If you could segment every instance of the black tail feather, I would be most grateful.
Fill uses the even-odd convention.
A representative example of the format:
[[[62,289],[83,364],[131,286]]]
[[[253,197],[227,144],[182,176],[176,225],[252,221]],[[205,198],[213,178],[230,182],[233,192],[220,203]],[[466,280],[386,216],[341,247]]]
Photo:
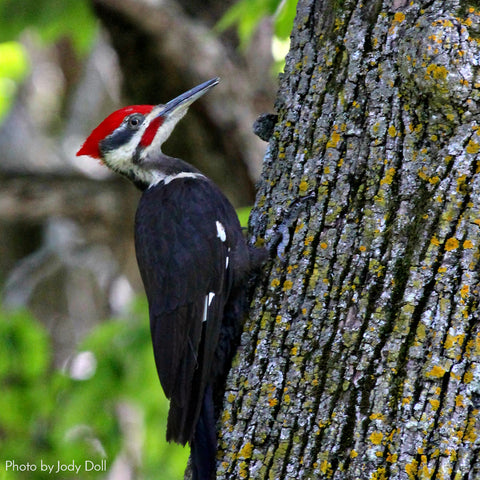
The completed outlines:
[[[192,463],[192,480],[212,480],[215,478],[216,464],[216,453],[217,447],[215,423],[215,415],[212,388],[210,384],[206,387],[200,415],[197,423],[193,440],[190,442]]]

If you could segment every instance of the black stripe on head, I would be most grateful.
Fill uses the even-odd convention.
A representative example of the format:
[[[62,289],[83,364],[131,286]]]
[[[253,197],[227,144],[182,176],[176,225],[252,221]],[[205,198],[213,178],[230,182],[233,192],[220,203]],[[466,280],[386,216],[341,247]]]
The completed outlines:
[[[102,154],[115,150],[128,143],[144,122],[145,116],[139,113],[134,113],[134,114],[127,116],[119,127],[113,132],[101,141],[99,143],[99,147]]]

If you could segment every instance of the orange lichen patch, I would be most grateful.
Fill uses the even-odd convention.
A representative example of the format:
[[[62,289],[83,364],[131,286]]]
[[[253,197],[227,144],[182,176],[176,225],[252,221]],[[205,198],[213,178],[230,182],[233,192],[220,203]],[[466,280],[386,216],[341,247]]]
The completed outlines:
[[[308,182],[304,180],[302,180],[299,185],[299,192],[301,193],[305,193],[308,189]]]
[[[459,246],[459,241],[454,237],[452,237],[448,239],[445,244],[445,250],[450,251],[457,249]]]
[[[428,177],[429,178],[423,170],[419,170],[418,173],[418,175],[422,180],[427,181],[428,181]]]
[[[388,184],[389,185],[391,184],[396,171],[393,167],[387,170],[385,177],[380,180],[380,185]]]
[[[465,335],[461,334],[459,335],[455,335],[447,334],[447,336],[444,343],[444,347],[447,351],[453,347],[458,346],[462,346],[465,338]]]
[[[380,445],[382,441],[383,437],[383,433],[381,432],[374,432],[370,435],[369,439],[373,445]]]
[[[243,458],[246,459],[251,458],[251,457],[253,450],[254,447],[252,443],[249,442],[245,444],[239,452],[238,455],[239,458]]]
[[[397,131],[394,125],[391,125],[388,130],[388,134],[392,137],[395,137],[397,135]]]
[[[269,401],[269,406],[272,407],[276,406],[278,403],[278,399],[274,398],[271,398]]]
[[[341,135],[338,132],[334,131],[331,136],[330,140],[327,143],[326,147],[329,148],[336,148],[341,139]]]
[[[463,285],[461,288],[460,293],[462,298],[464,299],[468,296],[470,288],[469,285]]]
[[[466,150],[467,153],[471,154],[475,154],[479,152],[480,150],[480,144],[475,141],[471,139],[467,145]]]
[[[432,63],[427,67],[426,72],[425,78],[428,79],[432,78],[436,80],[445,80],[448,74],[448,70],[443,66],[440,66]]]
[[[323,460],[321,464],[320,469],[323,474],[327,474],[327,472],[331,471],[331,465],[327,460]]]
[[[397,453],[391,454],[392,453],[387,453],[386,461],[390,463],[394,463],[397,462],[398,458],[398,454]]]
[[[411,463],[405,465],[405,470],[407,474],[409,479],[413,479],[416,478],[417,473],[418,469],[418,461],[414,459],[413,459]]]
[[[307,246],[314,240],[314,236],[312,235],[310,235],[305,238],[304,245]]]
[[[428,372],[426,373],[427,377],[442,378],[445,374],[445,370],[443,367],[436,365]]]

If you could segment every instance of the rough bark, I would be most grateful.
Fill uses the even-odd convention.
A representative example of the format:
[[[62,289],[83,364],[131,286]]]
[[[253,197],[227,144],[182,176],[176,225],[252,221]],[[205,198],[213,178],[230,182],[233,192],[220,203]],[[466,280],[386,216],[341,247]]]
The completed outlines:
[[[276,104],[279,118],[267,152],[255,208],[251,218],[252,241],[260,243],[283,231],[277,255],[266,267],[254,293],[239,352],[227,382],[224,411],[220,423],[218,479],[378,479],[480,479],[480,353],[479,292],[480,202],[479,57],[480,10],[460,1],[336,1],[300,0],[289,53]]]

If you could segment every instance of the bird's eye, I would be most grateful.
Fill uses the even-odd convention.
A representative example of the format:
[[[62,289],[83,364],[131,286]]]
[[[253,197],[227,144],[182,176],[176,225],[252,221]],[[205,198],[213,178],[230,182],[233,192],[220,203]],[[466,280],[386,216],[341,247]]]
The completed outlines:
[[[144,118],[144,116],[140,114],[134,114],[129,117],[128,116],[127,124],[129,128],[134,129],[138,129],[143,122]]]

